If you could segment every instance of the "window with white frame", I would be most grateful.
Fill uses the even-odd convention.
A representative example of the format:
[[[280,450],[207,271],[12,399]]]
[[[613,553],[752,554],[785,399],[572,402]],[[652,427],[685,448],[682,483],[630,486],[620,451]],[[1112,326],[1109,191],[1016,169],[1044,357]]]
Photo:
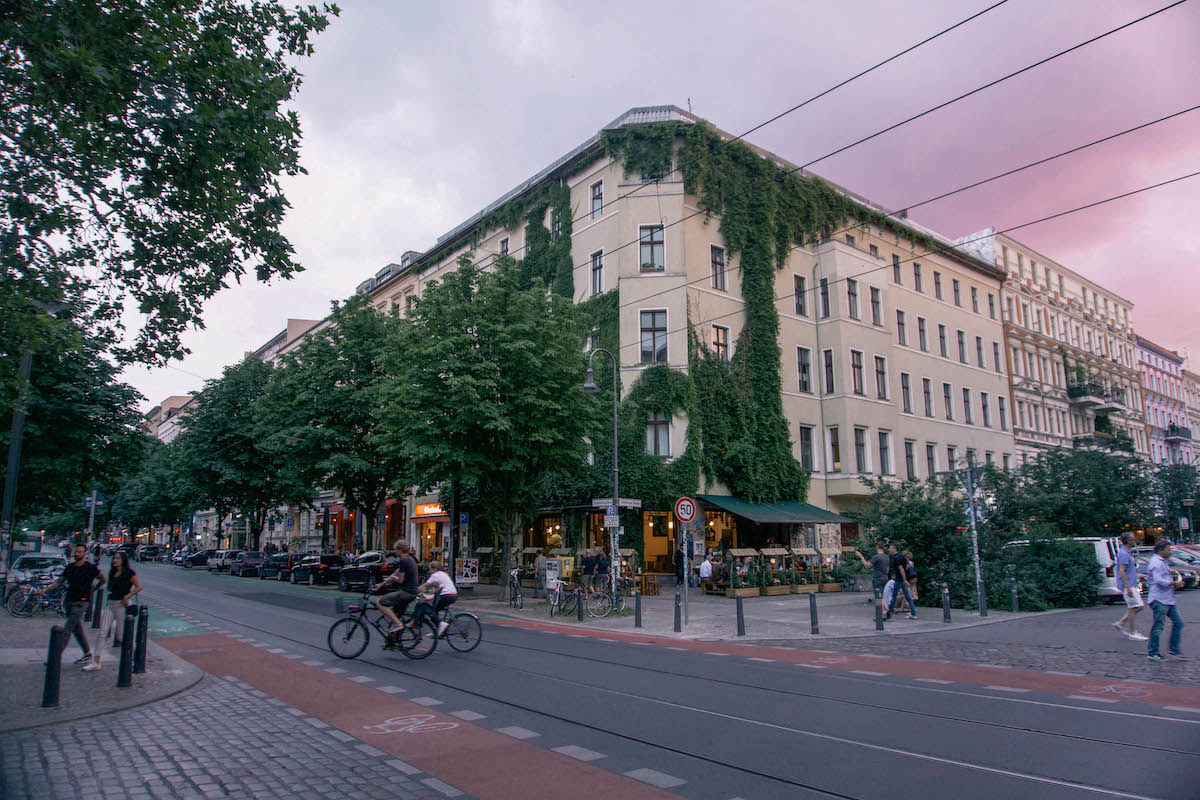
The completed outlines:
[[[712,288],[723,291],[726,291],[726,252],[724,248],[714,245],[710,245],[710,265]]]
[[[890,475],[893,471],[891,465],[891,437],[890,432],[884,431],[878,431],[878,471],[880,475]]]
[[[858,285],[856,280],[852,279],[846,279],[846,283],[848,310],[848,314],[852,319],[860,319],[858,303]]]
[[[811,352],[809,348],[801,347],[797,347],[797,354],[798,380],[798,391],[806,393],[812,393],[811,370]]]
[[[664,230],[662,225],[651,225],[649,226],[641,226],[639,230],[639,247],[641,271],[646,272],[663,271],[665,267],[665,255]]]
[[[807,316],[806,281],[806,277],[799,275],[794,275],[794,299],[795,313],[800,316]]]
[[[669,421],[665,415],[660,412],[651,412],[648,417],[646,431],[646,449],[647,453],[658,456],[670,456],[669,429]]]
[[[897,340],[899,345],[907,345],[907,335],[905,317],[905,312],[897,308],[896,313]]]
[[[909,373],[900,373],[902,400],[902,408],[905,413],[912,413],[911,398],[911,379]]]
[[[875,374],[875,380],[877,392],[877,398],[884,400],[888,399],[887,371],[886,366],[886,359],[881,356],[874,356]]]
[[[730,357],[729,342],[729,328],[717,325],[712,325],[712,337],[713,353],[721,360],[728,361]]]
[[[510,241],[509,237],[505,237],[500,240],[499,247],[499,254],[502,256],[507,256],[509,253]]]
[[[872,319],[872,323],[877,326],[883,326],[881,294],[880,289],[874,287],[870,287],[869,292],[871,307]]]
[[[862,351],[851,350],[852,390],[854,394],[861,395],[865,394],[864,378],[863,355]]]
[[[603,293],[603,251],[597,251],[591,254],[591,291],[592,295],[597,295]]]
[[[597,219],[601,217],[603,213],[604,203],[604,198],[603,181],[599,181],[591,185],[590,190],[591,214],[592,219]]]
[[[799,428],[799,436],[798,441],[800,453],[800,461],[802,468],[806,471],[810,472],[814,470],[813,448],[813,427],[802,425]]]
[[[867,474],[869,470],[866,440],[867,430],[856,426],[853,430],[854,436],[855,462],[856,472],[860,474]]]
[[[667,353],[667,313],[664,309],[640,312],[641,354],[641,363],[664,363],[668,362]]]

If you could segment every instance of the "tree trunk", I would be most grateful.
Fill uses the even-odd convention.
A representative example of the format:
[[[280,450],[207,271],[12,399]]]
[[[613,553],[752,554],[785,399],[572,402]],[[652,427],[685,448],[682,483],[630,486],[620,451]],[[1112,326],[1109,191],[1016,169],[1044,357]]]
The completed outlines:
[[[523,526],[523,518],[518,512],[507,515],[506,524],[498,527],[503,533],[501,537],[501,545],[503,552],[503,562],[502,573],[499,577],[498,582],[500,589],[498,600],[505,603],[509,598],[509,575],[519,562],[518,552]]]

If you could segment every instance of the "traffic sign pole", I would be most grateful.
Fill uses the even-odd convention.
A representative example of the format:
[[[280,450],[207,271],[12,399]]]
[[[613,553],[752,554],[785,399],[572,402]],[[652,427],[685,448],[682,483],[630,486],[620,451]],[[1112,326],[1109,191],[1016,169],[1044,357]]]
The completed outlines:
[[[677,500],[674,510],[675,516],[680,520],[682,527],[682,544],[677,546],[683,551],[684,581],[684,590],[683,594],[684,606],[684,624],[689,623],[689,604],[691,568],[690,557],[692,533],[692,523],[696,515],[696,503],[692,498],[684,496]]]

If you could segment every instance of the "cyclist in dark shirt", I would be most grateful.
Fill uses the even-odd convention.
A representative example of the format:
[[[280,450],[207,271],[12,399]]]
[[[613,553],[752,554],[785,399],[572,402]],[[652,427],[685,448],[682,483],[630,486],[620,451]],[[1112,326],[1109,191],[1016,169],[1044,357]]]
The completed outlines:
[[[399,584],[399,588],[380,597],[375,604],[392,624],[389,632],[396,632],[402,629],[400,618],[416,595],[419,587],[418,566],[411,554],[411,547],[407,541],[399,541],[393,546],[399,559],[396,571],[384,581],[382,585]]]
[[[99,662],[94,662],[90,645],[84,633],[82,621],[89,604],[94,582],[98,578],[100,582],[95,588],[103,587],[105,579],[95,565],[87,560],[88,551],[84,544],[77,544],[74,548],[74,560],[55,581],[43,588],[40,592],[56,589],[65,583],[67,587],[65,602],[67,617],[66,630],[73,634],[84,655],[74,663],[84,665],[87,670],[99,669]]]

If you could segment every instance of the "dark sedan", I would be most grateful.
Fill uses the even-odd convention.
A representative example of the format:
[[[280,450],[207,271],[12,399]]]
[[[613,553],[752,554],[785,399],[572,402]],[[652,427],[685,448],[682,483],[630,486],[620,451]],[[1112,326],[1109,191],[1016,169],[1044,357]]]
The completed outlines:
[[[288,579],[292,584],[305,583],[309,585],[326,584],[337,580],[341,569],[346,565],[347,561],[342,556],[331,554],[306,556],[292,569]]]
[[[186,555],[180,562],[183,567],[189,569],[198,566],[206,566],[208,561],[217,551],[214,549],[207,549]]]
[[[238,554],[235,559],[231,562],[229,569],[231,576],[245,577],[252,574],[257,574],[260,567],[266,559],[263,553],[259,551],[246,551]]]
[[[399,559],[393,554],[376,551],[370,551],[359,556],[351,563],[341,569],[338,578],[338,586],[340,590],[347,591],[363,588],[371,588],[395,571]]]
[[[260,567],[258,572],[260,579],[276,579],[282,581],[288,580],[294,567],[299,565],[300,561],[304,558],[304,554],[296,553],[278,553],[266,559]]]

